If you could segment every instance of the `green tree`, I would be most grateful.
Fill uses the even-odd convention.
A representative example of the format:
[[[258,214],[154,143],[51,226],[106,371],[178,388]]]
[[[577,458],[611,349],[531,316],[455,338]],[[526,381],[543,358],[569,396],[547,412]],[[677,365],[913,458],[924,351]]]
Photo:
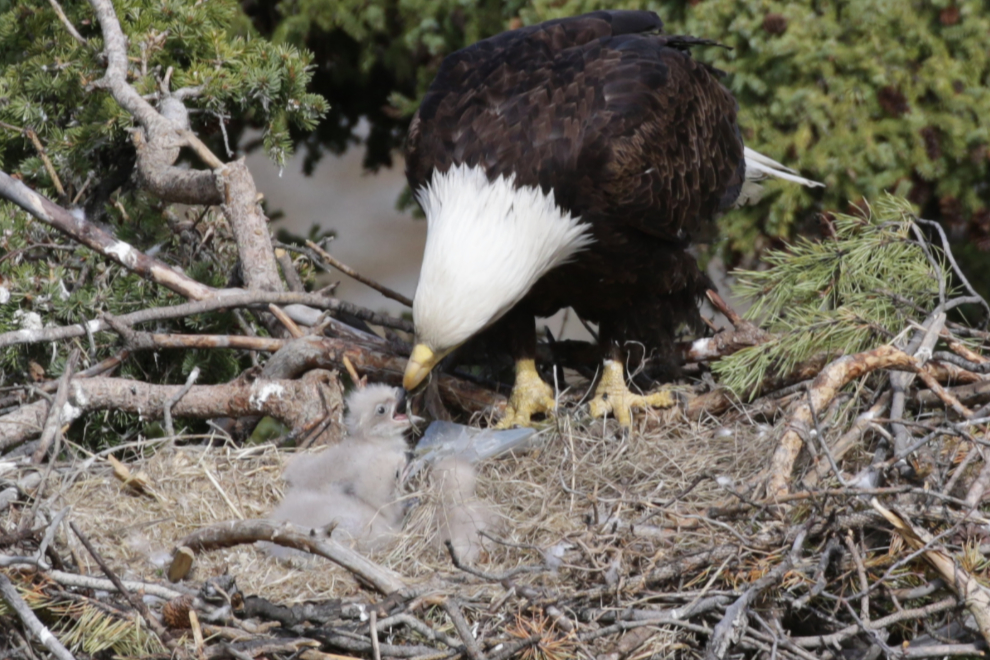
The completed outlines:
[[[100,81],[107,69],[102,32],[89,2],[66,1],[62,18],[47,0],[0,0],[0,167],[64,207],[80,206],[79,212],[95,226],[214,288],[230,285],[238,256],[228,223],[215,207],[181,207],[151,192],[137,180],[136,118],[119,104]],[[231,117],[259,128],[268,154],[280,163],[293,149],[288,129],[311,130],[327,110],[326,100],[310,91],[311,56],[290,45],[276,45],[257,36],[234,1],[187,2],[183,0],[116,0],[113,5],[128,40],[127,83],[164,113],[169,106],[198,134],[206,135],[218,154],[238,146],[224,131]],[[0,332],[45,325],[66,325],[93,319],[101,313],[123,314],[138,309],[184,302],[183,297],[78,244],[6,203],[0,205]],[[246,352],[222,351],[141,353],[124,362],[121,373],[158,382],[180,382],[196,363],[204,372],[204,382],[226,382],[251,364]],[[67,353],[36,345],[0,349],[0,383],[5,385],[60,372]],[[238,322],[230,313],[213,313],[160,325],[161,330],[227,329]],[[91,364],[108,356],[119,344],[114,335],[98,334],[83,344]],[[110,436],[132,418],[111,414],[104,429]],[[190,158],[191,171],[203,166]]]

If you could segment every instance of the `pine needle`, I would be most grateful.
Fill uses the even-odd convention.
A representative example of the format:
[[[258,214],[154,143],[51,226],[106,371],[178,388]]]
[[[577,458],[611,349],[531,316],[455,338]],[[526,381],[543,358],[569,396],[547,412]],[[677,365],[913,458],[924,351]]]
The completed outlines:
[[[767,375],[783,376],[792,372],[797,365],[822,352],[834,356],[868,350],[890,342],[912,321],[921,322],[939,302],[939,282],[948,281],[949,273],[936,246],[926,246],[939,262],[937,268],[929,261],[912,231],[914,212],[906,200],[888,195],[870,209],[868,218],[836,214],[833,219],[834,236],[820,241],[801,238],[787,250],[771,251],[765,258],[768,270],[738,272],[735,293],[754,301],[746,316],[774,335],[770,342],[743,350],[712,365],[721,382],[744,400],[753,400]]]

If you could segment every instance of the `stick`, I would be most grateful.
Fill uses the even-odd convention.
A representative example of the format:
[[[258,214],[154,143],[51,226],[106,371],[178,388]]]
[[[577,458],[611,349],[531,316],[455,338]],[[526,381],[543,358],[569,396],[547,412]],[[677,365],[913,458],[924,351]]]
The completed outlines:
[[[450,618],[458,634],[463,642],[468,657],[472,660],[487,660],[486,657],[478,646],[477,641],[474,637],[457,601],[453,597],[449,597],[443,601],[443,608]]]
[[[188,393],[198,378],[200,371],[199,367],[194,367],[187,378],[186,382],[178,392],[164,403],[163,408],[163,415],[167,436],[174,436],[174,430],[171,412],[172,407]]]
[[[306,244],[311,249],[323,260],[340,271],[358,281],[378,291],[388,298],[395,300],[411,308],[413,305],[413,301],[404,295],[374,281],[361,275],[353,269],[337,260],[317,244],[311,241],[307,240]]]
[[[299,327],[281,308],[271,303],[268,307],[269,311],[279,320],[293,338],[299,338],[305,334]]]
[[[25,128],[24,133],[30,140],[41,158],[46,169],[55,187],[60,199],[65,199],[66,193],[54,167],[35,131],[29,128]],[[62,14],[59,6],[58,11],[63,19],[65,14]],[[55,0],[50,0],[53,4]]]
[[[55,0],[49,0],[50,4],[56,12],[59,18],[71,36],[82,45],[88,45],[87,41],[75,28],[68,19],[59,3]]]
[[[179,658],[186,658],[187,654],[176,642],[168,637],[167,632],[157,618],[150,613],[142,599],[126,589],[120,579],[109,567],[102,556],[95,548],[84,534],[70,521],[69,526],[86,549],[100,567],[103,572],[114,585],[118,592],[122,594],[136,611],[142,616],[146,623],[166,646]]]
[[[377,626],[377,612],[372,608],[369,612],[369,634],[371,639],[373,660],[381,660],[381,654]]]
[[[219,310],[264,305],[271,303],[284,305],[299,304],[335,312],[344,312],[374,324],[406,331],[412,331],[412,325],[407,321],[377,314],[345,302],[316,293],[295,293],[233,290],[220,292],[215,296],[202,300],[173,306],[153,308],[116,317],[119,321],[128,325],[177,318]],[[84,336],[87,330],[82,324],[36,330],[20,330],[0,334],[0,348],[17,344],[46,342]],[[104,332],[110,326],[103,320],[91,320],[86,324],[91,332]]]
[[[326,370],[314,369],[301,378],[283,379],[262,378],[251,382],[237,380],[221,385],[195,385],[174,405],[172,412],[176,416],[206,419],[217,417],[236,417],[268,414],[294,428],[306,426],[330,412],[322,406],[324,389],[337,387],[336,380]],[[86,412],[111,409],[154,416],[160,414],[168,400],[181,391],[184,386],[166,385],[153,385],[125,378],[91,378],[71,382],[69,398],[73,421]],[[0,450],[17,445],[32,436],[41,425],[48,408],[45,400],[26,405],[0,419]]]
[[[915,526],[903,516],[881,505],[874,497],[871,501],[872,506],[885,517],[910,546],[917,549],[924,548],[923,557],[940,575],[950,588],[965,605],[972,615],[985,641],[990,644],[990,592],[965,570],[944,550],[931,546],[934,539],[928,532]]]
[[[361,581],[386,595],[407,587],[406,581],[400,575],[369,560],[357,552],[331,538],[325,539],[314,536],[309,529],[287,523],[256,519],[252,520],[221,522],[202,528],[178,541],[175,546],[185,546],[195,551],[209,550],[262,540],[320,555],[347,569]]]
[[[0,171],[0,196],[14,203],[39,220],[133,272],[190,299],[199,300],[207,298],[214,294],[214,290],[175,270],[167,264],[149,256],[82,217],[69,212],[28,187],[22,182],[12,178],[7,173]]]
[[[49,415],[44,428],[39,445],[32,457],[34,463],[39,464],[45,457],[53,441],[56,440],[56,448],[59,443],[61,427],[62,411],[66,404],[68,396],[68,385],[73,376],[80,353],[79,349],[73,349],[68,358],[63,373],[58,382],[56,397],[49,411]]]
[[[788,429],[782,437],[772,458],[770,475],[767,488],[769,496],[779,496],[788,494],[794,465],[804,443],[802,438],[810,427],[812,407],[818,410],[824,409],[842,387],[856,378],[878,369],[911,369],[915,367],[914,358],[888,344],[870,351],[842,357],[829,364],[812,382],[807,402],[799,404],[788,422]]]

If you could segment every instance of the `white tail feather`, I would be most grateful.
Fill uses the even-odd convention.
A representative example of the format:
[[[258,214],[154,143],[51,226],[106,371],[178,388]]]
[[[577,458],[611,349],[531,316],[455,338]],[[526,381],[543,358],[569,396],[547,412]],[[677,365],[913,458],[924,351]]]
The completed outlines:
[[[808,187],[824,187],[823,183],[807,179],[797,175],[796,171],[748,147],[744,147],[745,165],[745,181],[734,206],[738,207],[753,204],[759,201],[763,194],[763,188],[755,182],[764,180],[771,177],[790,181]]]

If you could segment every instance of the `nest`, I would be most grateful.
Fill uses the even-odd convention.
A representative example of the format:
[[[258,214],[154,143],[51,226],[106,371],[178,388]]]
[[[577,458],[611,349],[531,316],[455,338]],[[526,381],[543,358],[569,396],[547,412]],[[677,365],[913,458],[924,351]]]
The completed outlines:
[[[642,566],[642,561],[660,561],[669,551],[670,543],[649,537],[682,514],[722,502],[728,493],[721,484],[743,483],[763,469],[773,440],[766,428],[693,423],[669,417],[643,433],[620,433],[610,424],[581,425],[565,415],[556,427],[544,430],[537,451],[488,460],[479,466],[478,497],[494,506],[500,522],[485,545],[481,566],[490,573],[505,573],[521,565],[543,563],[546,553],[557,553],[555,570],[521,578],[522,582],[558,589],[618,570],[621,563]],[[265,517],[283,496],[282,468],[295,453],[266,445],[244,448],[167,444],[126,463],[132,473],[144,473],[144,495],[124,486],[110,468],[82,470],[66,468],[57,495],[46,503],[53,511],[69,505],[74,518],[100,551],[128,579],[159,580],[178,541],[197,529],[226,520]],[[286,604],[358,594],[360,586],[347,571],[324,559],[281,561],[257,548],[243,545],[200,554],[189,580],[198,581],[226,573],[236,576],[241,591]],[[431,524],[438,501],[427,472],[409,487],[404,496],[415,501],[401,535],[367,555],[371,560],[414,580],[456,570]],[[598,549],[591,558],[586,554],[609,529],[630,529],[639,542],[623,549],[617,563],[614,550]],[[705,547],[713,538],[702,529],[678,539],[678,547]],[[62,539],[75,549],[85,573],[100,571],[70,534]],[[690,489],[686,501],[669,506],[670,495]],[[698,474],[713,477],[698,484]]]
[[[930,497],[909,479],[872,490],[843,483],[819,462],[803,458],[804,480],[817,481],[816,488],[775,503],[761,493],[775,448],[789,429],[786,417],[758,419],[760,406],[746,406],[703,421],[689,421],[670,411],[651,415],[632,431],[564,414],[543,431],[536,450],[487,460],[479,466],[478,496],[495,507],[501,523],[489,533],[479,562],[464,567],[440,544],[431,521],[439,498],[427,472],[408,485],[405,496],[414,502],[400,535],[367,555],[374,563],[403,577],[408,587],[380,601],[351,572],[325,559],[278,561],[253,544],[197,552],[186,592],[225,575],[254,615],[230,612],[226,627],[203,622],[202,630],[233,641],[232,623],[283,606],[282,628],[241,630],[240,648],[324,658],[303,641],[352,653],[377,653],[383,657],[528,657],[702,657],[717,639],[734,640],[720,625],[743,626],[734,648],[791,657],[829,657],[836,645],[851,649],[872,636],[886,647],[955,630],[950,650],[979,650],[979,636],[959,641],[974,625],[965,604],[925,561],[936,542],[923,540],[910,561],[911,540],[890,530],[883,509],[922,537],[930,526],[941,544],[961,551],[948,561],[980,589],[988,567],[978,549],[987,520],[951,504],[981,471],[961,462],[976,445],[946,434],[937,446],[936,462],[964,472],[954,482],[954,495]],[[161,584],[174,548],[191,533],[226,520],[264,517],[282,497],[281,469],[293,453],[268,445],[243,448],[169,444],[133,448],[127,467],[137,490],[100,463],[85,459],[61,468],[43,508],[54,512],[70,506],[72,518],[101,556],[125,579]],[[840,396],[817,416],[818,429],[826,446],[836,446],[855,426],[868,391]],[[59,533],[54,542],[76,559],[81,574],[100,574],[100,569],[72,534]],[[841,460],[845,476],[869,466],[876,435]],[[329,606],[322,622],[285,615],[293,607]],[[870,494],[879,494],[897,513],[869,504]],[[379,624],[378,637],[370,634],[368,618],[373,611]],[[784,406],[803,395],[786,392],[777,404]],[[865,624],[838,625],[851,612]],[[52,607],[35,586],[37,607]],[[186,609],[196,609],[194,596],[186,595]]]

